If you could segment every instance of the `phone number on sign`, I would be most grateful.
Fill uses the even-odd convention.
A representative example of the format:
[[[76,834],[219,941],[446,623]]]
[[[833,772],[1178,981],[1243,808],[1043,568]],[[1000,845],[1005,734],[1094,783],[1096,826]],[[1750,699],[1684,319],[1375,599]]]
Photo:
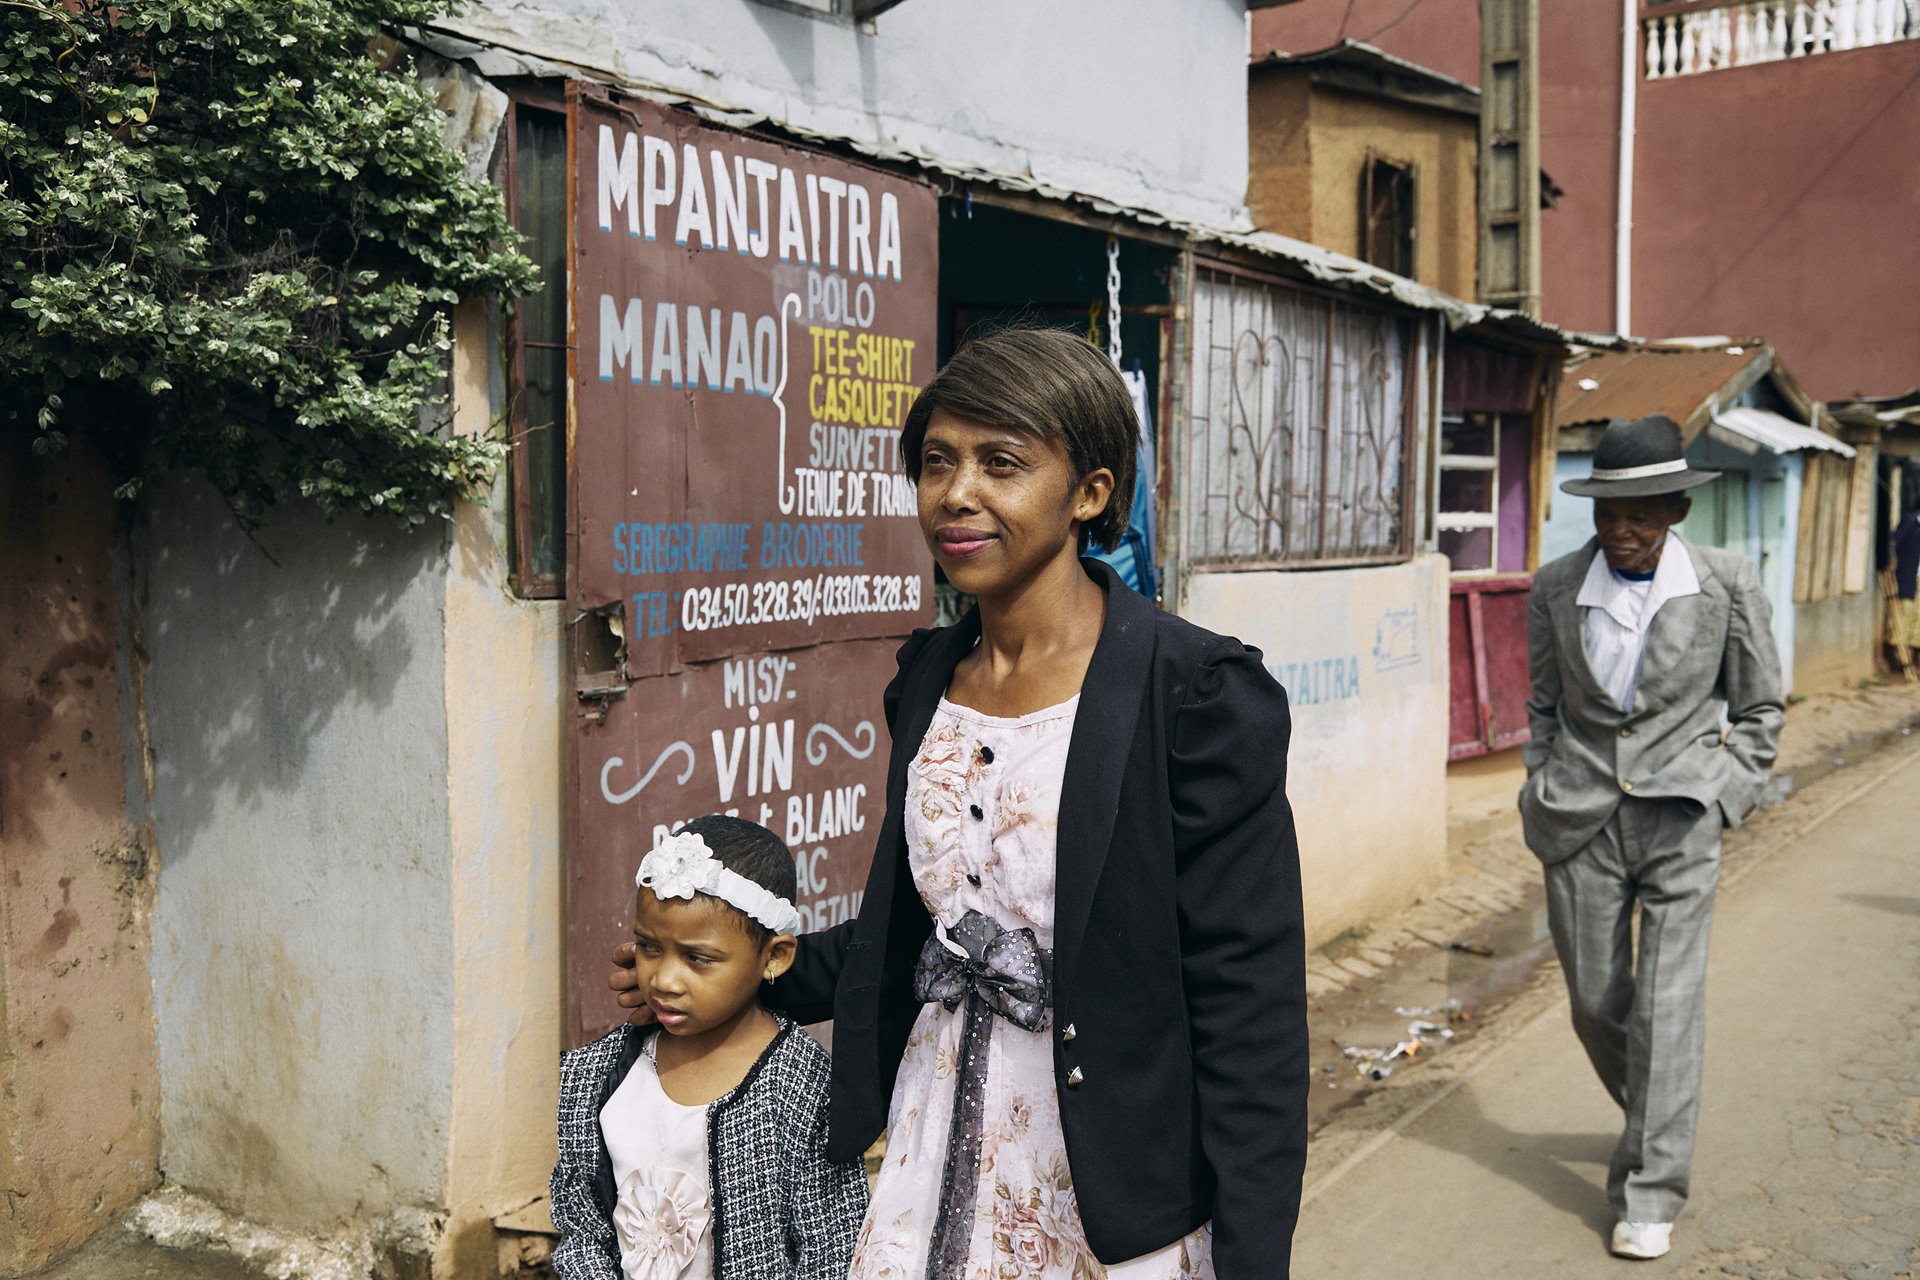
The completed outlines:
[[[715,631],[734,627],[786,622],[812,623],[819,618],[857,614],[917,611],[921,606],[922,582],[918,575],[823,575],[813,578],[690,588],[681,593],[681,629],[688,631]]]

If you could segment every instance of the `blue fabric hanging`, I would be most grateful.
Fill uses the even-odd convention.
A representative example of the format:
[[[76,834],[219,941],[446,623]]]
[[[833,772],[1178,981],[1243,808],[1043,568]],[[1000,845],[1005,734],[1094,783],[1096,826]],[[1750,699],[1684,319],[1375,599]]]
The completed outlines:
[[[1151,600],[1157,598],[1158,586],[1155,557],[1156,540],[1154,503],[1155,489],[1154,435],[1145,375],[1137,368],[1121,375],[1129,388],[1140,427],[1136,455],[1136,473],[1130,522],[1119,545],[1111,552],[1093,551],[1088,554],[1111,565],[1125,583]]]

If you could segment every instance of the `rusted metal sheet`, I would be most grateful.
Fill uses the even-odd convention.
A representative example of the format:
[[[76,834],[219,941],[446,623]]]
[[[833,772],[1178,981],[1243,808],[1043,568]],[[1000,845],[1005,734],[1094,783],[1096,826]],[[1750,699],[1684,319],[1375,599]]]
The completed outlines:
[[[898,429],[917,388],[931,376],[936,342],[937,200],[932,188],[844,161],[750,137],[657,105],[578,86],[571,97],[574,339],[568,576],[582,712],[573,738],[566,885],[569,1041],[580,1043],[618,1016],[604,983],[610,949],[627,935],[636,865],[659,833],[700,814],[729,811],[769,826],[794,848],[807,927],[827,927],[855,911],[884,802],[883,692],[900,636],[932,619],[930,565],[898,458]]]
[[[1704,427],[1712,402],[1726,403],[1772,368],[1772,351],[1764,345],[1737,342],[1700,349],[1638,347],[1620,351],[1601,351],[1568,362],[1559,385],[1553,420],[1563,428],[1664,414],[1682,426],[1689,439]]]

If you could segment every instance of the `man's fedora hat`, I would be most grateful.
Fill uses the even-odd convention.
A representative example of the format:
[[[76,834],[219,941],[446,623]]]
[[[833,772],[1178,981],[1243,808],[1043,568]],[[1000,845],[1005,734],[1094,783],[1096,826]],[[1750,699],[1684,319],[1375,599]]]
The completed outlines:
[[[1721,473],[1688,469],[1681,434],[1677,424],[1668,416],[1656,415],[1629,421],[1616,421],[1605,429],[1594,452],[1589,478],[1564,481],[1560,487],[1569,494],[1598,498],[1642,497],[1679,492],[1717,479]]]

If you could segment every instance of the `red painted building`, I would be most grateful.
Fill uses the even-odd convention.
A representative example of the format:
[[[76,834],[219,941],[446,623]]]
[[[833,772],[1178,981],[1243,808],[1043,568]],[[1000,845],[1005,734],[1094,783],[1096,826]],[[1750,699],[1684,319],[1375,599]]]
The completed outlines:
[[[1540,164],[1561,192],[1542,216],[1543,318],[1565,328],[1653,335],[1761,333],[1790,359],[1809,391],[1820,399],[1898,393],[1920,382],[1920,48],[1920,4],[1910,0],[1684,0],[1640,5],[1631,34],[1630,221],[1624,278],[1617,232],[1623,133],[1623,8],[1616,0],[1553,0],[1540,7]],[[1355,0],[1350,4],[1311,0],[1254,14],[1252,56],[1322,49],[1347,38],[1366,42],[1468,83],[1479,82],[1478,0]]]

